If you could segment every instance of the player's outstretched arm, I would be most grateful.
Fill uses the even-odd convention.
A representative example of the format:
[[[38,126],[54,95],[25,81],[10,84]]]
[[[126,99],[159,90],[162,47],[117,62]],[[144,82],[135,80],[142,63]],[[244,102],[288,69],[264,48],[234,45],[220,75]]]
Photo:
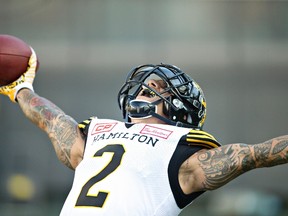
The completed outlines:
[[[246,172],[256,168],[270,167],[282,164],[288,163],[288,135],[272,139],[263,143],[253,145],[243,144],[231,144],[209,150],[201,150],[189,158],[186,162],[191,171],[190,173],[190,178],[186,177],[186,183],[182,187],[186,193],[190,193],[194,191],[213,190],[222,186],[234,179],[238,176]],[[185,167],[184,164],[181,166]]]
[[[50,139],[53,145],[57,155],[60,161],[73,170],[79,164],[82,159],[83,152],[84,148],[84,140],[83,136],[78,127],[77,123],[74,119],[67,115],[59,108],[48,100],[44,98],[39,96],[31,90],[27,89],[21,89],[17,95],[17,100],[21,108],[28,119],[29,119],[41,129],[46,132]]]
[[[18,102],[25,115],[35,124],[44,131],[46,132],[51,140],[57,155],[61,162],[62,162],[67,166],[73,169],[79,164],[82,158],[84,147],[84,139],[75,121],[55,105],[46,99],[41,97],[34,93],[33,84],[37,68],[37,56],[33,49],[31,48],[32,53],[28,63],[27,71],[12,83],[5,86],[0,86],[0,94],[2,94],[9,97],[12,102]]]

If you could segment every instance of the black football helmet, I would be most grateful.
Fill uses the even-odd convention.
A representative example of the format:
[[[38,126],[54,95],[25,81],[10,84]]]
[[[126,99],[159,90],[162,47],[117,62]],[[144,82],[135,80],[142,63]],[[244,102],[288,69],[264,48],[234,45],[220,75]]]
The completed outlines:
[[[131,70],[128,75],[124,84],[118,94],[118,104],[126,121],[130,122],[131,118],[145,118],[153,116],[158,118],[168,124],[184,127],[202,129],[206,116],[206,101],[202,90],[198,84],[191,78],[177,67],[173,65],[165,64],[154,65],[152,64],[147,64],[145,65],[141,65]],[[165,83],[165,90],[161,92],[156,92],[153,88],[149,87],[147,83],[151,79],[162,79]],[[144,89],[149,94],[155,96],[157,95],[160,99],[154,102],[150,102],[136,99],[137,95]],[[164,116],[157,114],[157,106],[160,102],[164,102],[163,110]]]

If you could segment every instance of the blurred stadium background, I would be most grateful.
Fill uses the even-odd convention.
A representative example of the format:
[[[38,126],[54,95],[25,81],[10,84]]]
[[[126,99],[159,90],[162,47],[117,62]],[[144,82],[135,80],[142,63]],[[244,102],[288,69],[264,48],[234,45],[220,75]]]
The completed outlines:
[[[41,64],[35,84],[36,91],[54,102],[79,122],[93,115],[110,118],[121,119],[116,100],[116,96],[126,74],[132,67],[146,63],[168,63],[177,65],[195,79],[203,89],[208,103],[208,115],[204,129],[213,134],[223,144],[236,142],[255,143],[288,133],[287,121],[288,107],[287,95],[288,89],[288,2],[273,0],[145,0],[108,0],[104,1],[90,0],[0,0],[0,34],[10,34],[21,38],[33,46],[38,54]],[[72,183],[73,173],[58,161],[46,135],[24,118],[17,106],[4,97],[0,97],[0,142],[1,146],[0,169],[0,216],[51,216],[58,215]],[[205,193],[180,215],[229,216],[277,216],[288,215],[287,207],[288,199],[288,179],[287,164],[274,168],[257,170],[247,173],[217,191]]]

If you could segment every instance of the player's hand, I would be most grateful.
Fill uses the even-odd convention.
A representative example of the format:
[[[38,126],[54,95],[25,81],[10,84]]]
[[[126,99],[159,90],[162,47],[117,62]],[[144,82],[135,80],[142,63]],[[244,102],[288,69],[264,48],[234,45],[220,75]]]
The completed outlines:
[[[37,68],[37,57],[35,52],[31,46],[32,55],[31,53],[31,55],[28,64],[27,71],[22,75],[17,80],[12,83],[5,86],[0,87],[0,93],[9,97],[11,101],[16,102],[17,102],[16,99],[17,94],[21,89],[26,88],[30,89],[30,90],[34,91],[33,87],[33,83],[35,76]]]

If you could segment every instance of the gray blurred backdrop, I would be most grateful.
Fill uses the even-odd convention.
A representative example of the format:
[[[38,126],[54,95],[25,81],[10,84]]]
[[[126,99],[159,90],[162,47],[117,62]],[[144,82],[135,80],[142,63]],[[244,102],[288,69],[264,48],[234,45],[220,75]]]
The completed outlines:
[[[113,118],[121,120],[121,115],[116,102],[116,97],[128,71],[134,66],[147,63],[166,63],[175,64],[194,78],[203,89],[207,100],[208,110],[207,120],[204,129],[215,136],[223,144],[238,142],[255,143],[288,133],[288,103],[287,99],[288,85],[288,2],[273,0],[145,0],[78,0],[0,0],[0,34],[10,34],[21,38],[33,46],[38,54],[41,65],[35,81],[35,89],[39,94],[48,98],[77,120],[81,121],[93,115],[103,118]],[[1,146],[0,169],[0,216],[51,216],[58,215],[72,184],[73,173],[58,161],[46,135],[24,117],[17,106],[4,97],[0,97],[0,142]],[[288,185],[288,177],[287,164],[277,167],[251,171],[216,191],[206,193],[185,210],[182,215],[228,215],[258,215],[262,216],[287,215]]]

